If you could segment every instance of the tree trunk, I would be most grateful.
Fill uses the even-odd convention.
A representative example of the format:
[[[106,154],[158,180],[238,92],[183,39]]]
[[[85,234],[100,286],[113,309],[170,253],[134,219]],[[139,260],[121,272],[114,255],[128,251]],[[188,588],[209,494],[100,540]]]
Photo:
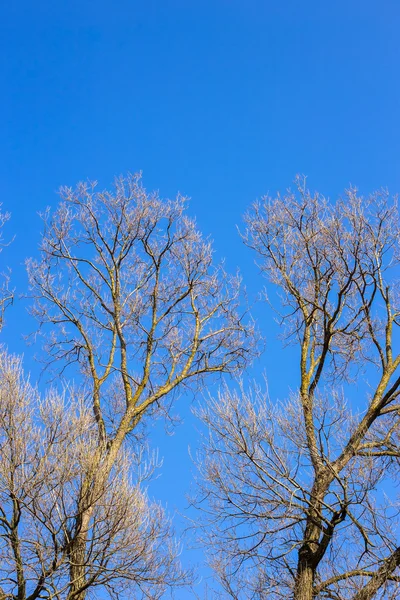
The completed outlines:
[[[84,600],[86,593],[86,550],[87,538],[92,510],[92,507],[85,511],[80,516],[77,524],[75,537],[72,542],[69,556],[70,562],[69,574],[70,578],[69,590],[67,600]]]
[[[108,462],[100,467],[103,456],[104,449],[101,445],[93,459],[92,467],[93,471],[82,485],[81,496],[81,501],[76,519],[75,535],[71,543],[69,557],[69,588],[67,600],[84,600],[86,596],[86,579],[87,561],[86,550],[88,534],[91,525],[90,521],[97,501],[101,497],[104,492],[104,487],[121,445],[122,441],[114,444],[108,456]]]
[[[70,584],[68,596],[68,600],[84,600],[85,596],[85,585],[86,581],[85,572],[86,544],[86,533],[84,534],[80,533],[74,541],[70,556]]]
[[[315,570],[311,564],[308,557],[304,551],[302,557],[302,550],[300,550],[298,568],[295,588],[294,593],[294,600],[312,600],[313,598],[314,579],[315,575]]]
[[[312,600],[314,596],[313,592],[316,569],[322,556],[318,557],[318,551],[320,547],[322,500],[330,481],[318,476],[312,488],[310,496],[314,501],[310,508],[304,533],[303,544],[299,550],[296,580],[294,594],[294,600]]]

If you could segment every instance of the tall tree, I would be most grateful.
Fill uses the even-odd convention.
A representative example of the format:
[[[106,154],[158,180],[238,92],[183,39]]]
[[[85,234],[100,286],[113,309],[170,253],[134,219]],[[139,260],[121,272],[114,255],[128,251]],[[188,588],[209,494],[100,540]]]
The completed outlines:
[[[137,175],[116,179],[114,191],[97,192],[95,183],[61,190],[62,202],[54,214],[45,213],[40,261],[28,261],[28,269],[35,305],[34,312],[47,336],[46,352],[52,360],[61,361],[62,368],[77,362],[90,389],[91,403],[97,431],[97,446],[91,457],[91,471],[82,478],[76,517],[70,534],[68,600],[83,600],[90,581],[87,565],[90,548],[90,531],[97,498],[102,496],[127,436],[135,435],[142,420],[154,418],[158,412],[168,413],[170,402],[178,390],[193,385],[201,386],[206,376],[215,373],[232,373],[244,367],[252,351],[253,335],[251,323],[245,323],[240,308],[240,280],[225,273],[221,265],[213,265],[211,244],[203,240],[194,223],[184,213],[186,199],[180,196],[173,200],[162,200],[157,193],[146,193]]]
[[[399,505],[387,480],[397,478],[400,453],[400,357],[399,350],[400,300],[396,280],[399,270],[399,217],[396,200],[383,191],[364,199],[352,188],[335,204],[307,190],[303,179],[297,179],[297,192],[256,203],[246,217],[245,243],[255,251],[263,274],[279,289],[281,321],[288,339],[298,348],[298,367],[284,360],[282,371],[295,370],[298,374],[298,386],[288,401],[274,404],[261,389],[246,391],[243,386],[236,391],[226,389],[201,412],[210,429],[200,464],[208,512],[207,542],[212,551],[212,563],[227,593],[236,598],[352,599],[397,598],[400,592],[398,568],[400,564],[398,515]]]

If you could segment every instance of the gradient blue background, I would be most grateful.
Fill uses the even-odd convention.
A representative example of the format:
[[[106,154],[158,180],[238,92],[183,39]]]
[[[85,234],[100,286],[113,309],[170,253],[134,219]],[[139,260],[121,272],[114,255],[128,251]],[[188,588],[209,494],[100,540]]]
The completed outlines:
[[[236,229],[247,206],[260,195],[288,187],[297,173],[307,174],[310,186],[333,198],[352,182],[364,193],[385,185],[393,192],[400,191],[400,83],[400,7],[398,0],[296,1],[226,0],[68,1],[2,2],[0,26],[1,62],[1,99],[0,199],[13,216],[6,232],[16,240],[1,256],[2,264],[11,266],[17,294],[27,291],[23,260],[35,253],[40,237],[39,211],[57,202],[57,187],[89,178],[99,180],[101,187],[110,185],[115,174],[143,170],[145,187],[159,189],[163,196],[172,196],[178,191],[191,196],[190,213],[196,216],[200,228],[214,239],[217,258],[225,257],[228,270],[241,267],[251,300],[263,284],[253,264],[253,255],[241,245]],[[159,446],[165,462],[153,491],[172,511],[183,510],[191,479],[191,464],[187,454],[188,443],[195,449],[198,425],[181,399],[177,408],[185,422],[172,437],[165,436],[161,425],[153,433],[154,443]],[[265,306],[254,309],[266,341],[266,350],[255,371],[266,371],[272,398],[283,397],[296,374],[296,364],[290,372],[282,372],[281,347],[270,310]],[[27,367],[35,374],[39,371],[32,359],[35,349],[26,345],[21,336],[33,327],[27,315],[28,300],[18,299],[9,313],[3,339],[12,350],[25,352]],[[200,552],[185,552],[185,560],[203,560]],[[195,597],[191,592],[177,592],[177,599]]]

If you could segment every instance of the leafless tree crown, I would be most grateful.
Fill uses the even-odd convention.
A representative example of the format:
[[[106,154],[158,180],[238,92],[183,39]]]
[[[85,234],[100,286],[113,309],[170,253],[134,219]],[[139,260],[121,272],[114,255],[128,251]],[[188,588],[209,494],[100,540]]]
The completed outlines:
[[[62,359],[64,365],[77,361],[94,385],[94,407],[101,437],[105,438],[107,426],[99,394],[110,382],[121,388],[125,406],[124,428],[134,427],[148,409],[156,406],[179,385],[197,380],[210,373],[236,371],[246,364],[251,349],[252,327],[244,323],[240,307],[240,281],[238,277],[226,275],[222,267],[213,265],[211,244],[203,240],[194,222],[184,215],[186,200],[180,196],[173,200],[162,200],[157,193],[148,194],[141,185],[139,175],[116,179],[114,192],[96,192],[95,185],[80,184],[76,189],[65,188],[61,190],[62,202],[55,214],[44,214],[45,229],[42,244],[42,257],[40,261],[29,261],[28,266],[33,293],[36,298],[35,313],[41,324],[52,324],[47,350],[54,359]]]
[[[227,593],[234,598],[352,599],[397,598],[400,592],[398,568],[400,561],[398,503],[387,480],[398,476],[400,411],[399,296],[396,278],[399,271],[399,217],[396,200],[383,191],[364,199],[352,188],[335,204],[307,190],[304,179],[297,179],[297,191],[256,203],[246,217],[245,243],[255,251],[261,271],[280,291],[282,328],[298,348],[299,366],[283,362],[282,369],[298,369],[298,388],[285,403],[274,403],[258,388],[249,393],[241,385],[237,391],[225,389],[200,412],[211,430],[200,459],[200,485],[208,501],[207,542],[212,551],[212,563]]]

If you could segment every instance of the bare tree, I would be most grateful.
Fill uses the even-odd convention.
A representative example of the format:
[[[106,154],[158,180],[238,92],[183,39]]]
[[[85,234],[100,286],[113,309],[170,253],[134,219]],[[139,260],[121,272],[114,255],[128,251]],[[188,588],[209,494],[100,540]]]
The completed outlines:
[[[256,203],[246,218],[245,243],[256,251],[261,271],[280,291],[282,325],[288,340],[296,345],[299,357],[298,388],[285,403],[271,402],[261,388],[249,393],[242,385],[237,391],[225,389],[200,412],[210,429],[200,460],[200,485],[207,499],[206,540],[211,550],[213,565],[226,592],[234,598],[350,599],[397,598],[400,593],[399,505],[391,479],[397,478],[400,454],[400,362],[399,345],[400,305],[396,278],[399,267],[399,218],[396,201],[383,191],[364,199],[352,188],[335,205],[306,189],[304,180],[297,179],[297,192]],[[283,358],[282,372],[296,368]]]
[[[157,193],[148,194],[141,185],[139,175],[116,179],[114,192],[96,192],[96,184],[81,184],[74,190],[66,187],[61,190],[62,202],[54,214],[46,213],[40,261],[29,261],[28,268],[33,295],[37,298],[34,311],[42,327],[49,325],[46,349],[48,355],[65,366],[77,363],[90,386],[92,407],[97,429],[96,451],[91,454],[91,470],[82,478],[79,502],[70,540],[69,599],[82,600],[90,581],[84,566],[90,547],[89,534],[98,496],[111,475],[125,440],[129,434],[135,435],[144,417],[153,418],[158,411],[168,414],[169,405],[175,393],[191,384],[201,385],[207,374],[236,372],[245,365],[253,349],[253,328],[240,311],[240,280],[225,273],[222,267],[213,265],[211,245],[200,237],[194,223],[184,215],[186,200],[180,196],[173,201],[160,199]]]
[[[72,598],[83,591],[78,589],[72,594],[70,577],[71,549],[80,515],[82,483],[92,479],[93,466],[98,444],[96,424],[91,409],[82,397],[68,390],[63,396],[51,390],[43,400],[23,375],[20,359],[9,356],[3,352],[0,356],[0,592],[2,599],[33,600],[37,598]],[[100,589],[114,599],[128,592],[130,597],[159,598],[167,586],[181,583],[183,575],[176,560],[178,548],[173,545],[169,524],[160,507],[149,500],[143,488],[139,472],[133,477],[134,454],[125,452],[120,454],[102,487],[98,486],[86,507],[91,509],[90,521],[85,531],[87,546],[82,566],[85,576],[85,589],[93,590]]]

